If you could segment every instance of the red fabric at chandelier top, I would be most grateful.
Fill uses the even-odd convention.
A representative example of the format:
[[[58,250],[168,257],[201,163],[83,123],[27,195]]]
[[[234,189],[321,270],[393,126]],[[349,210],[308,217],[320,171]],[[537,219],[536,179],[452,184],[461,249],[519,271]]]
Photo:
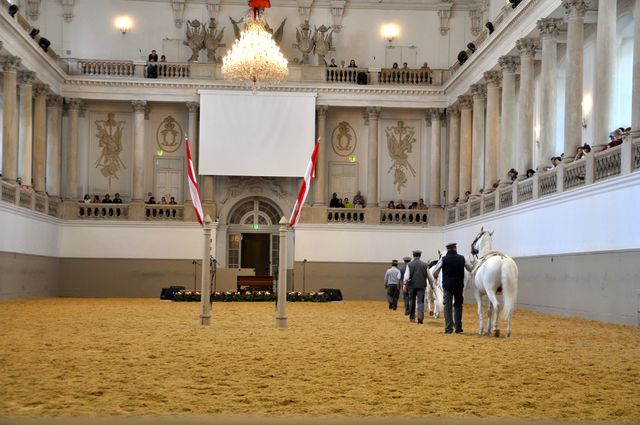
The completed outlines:
[[[250,0],[248,5],[252,8],[257,9],[263,9],[270,8],[270,0]]]

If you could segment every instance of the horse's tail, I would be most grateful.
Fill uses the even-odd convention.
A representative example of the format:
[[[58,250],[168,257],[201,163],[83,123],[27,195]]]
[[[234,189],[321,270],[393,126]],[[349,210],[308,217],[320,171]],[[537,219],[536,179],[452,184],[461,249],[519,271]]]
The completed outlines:
[[[503,318],[505,319],[509,318],[515,306],[517,297],[518,287],[518,269],[516,263],[510,258],[504,258],[501,270],[501,275],[503,298]]]

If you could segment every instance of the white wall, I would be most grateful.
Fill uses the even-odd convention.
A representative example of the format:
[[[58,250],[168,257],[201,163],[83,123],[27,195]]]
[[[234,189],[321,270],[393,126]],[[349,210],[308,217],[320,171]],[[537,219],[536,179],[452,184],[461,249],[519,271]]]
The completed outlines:
[[[0,252],[8,252],[55,257],[60,256],[60,245],[61,231],[58,220],[24,209],[13,206],[4,202],[0,202]]]

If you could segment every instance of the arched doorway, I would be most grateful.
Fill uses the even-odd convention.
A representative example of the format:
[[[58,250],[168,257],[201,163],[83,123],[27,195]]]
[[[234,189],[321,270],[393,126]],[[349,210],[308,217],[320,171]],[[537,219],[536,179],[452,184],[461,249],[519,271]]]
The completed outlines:
[[[282,213],[278,206],[268,199],[260,197],[245,198],[237,204],[230,212],[228,222],[227,263],[229,268],[248,269],[255,269],[255,276],[276,276],[279,258],[278,224]]]

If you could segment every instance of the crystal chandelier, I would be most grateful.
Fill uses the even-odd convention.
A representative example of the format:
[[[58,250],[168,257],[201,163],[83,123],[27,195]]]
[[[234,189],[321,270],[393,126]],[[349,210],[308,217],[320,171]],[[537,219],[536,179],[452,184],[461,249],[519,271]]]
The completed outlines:
[[[243,83],[250,87],[254,92],[259,88],[270,86],[284,81],[288,74],[287,61],[272,37],[271,33],[267,32],[263,13],[261,9],[255,8],[246,17],[246,25],[239,38],[223,59],[222,72],[225,79]]]

